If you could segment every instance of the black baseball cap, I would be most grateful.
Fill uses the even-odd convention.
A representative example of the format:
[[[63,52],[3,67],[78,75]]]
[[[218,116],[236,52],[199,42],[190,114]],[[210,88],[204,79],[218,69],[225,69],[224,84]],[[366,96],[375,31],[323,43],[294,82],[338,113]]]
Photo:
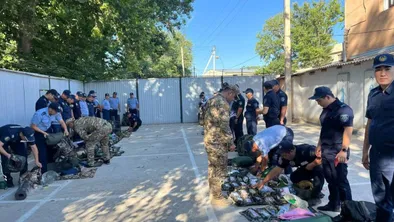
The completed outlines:
[[[83,92],[79,91],[75,94],[78,96],[82,97]]]
[[[283,140],[278,146],[278,151],[279,153],[283,153],[288,152],[294,149],[294,147],[293,143],[292,143],[288,140]]]
[[[33,129],[29,127],[26,127],[22,129],[22,133],[26,138],[28,143],[29,142],[35,142],[34,131]]]
[[[373,67],[373,68],[377,68],[382,66],[386,66],[390,67],[394,66],[394,55],[390,54],[383,54],[379,55],[374,58]]]
[[[271,81],[272,86],[279,85],[279,81],[275,79]]]
[[[90,90],[89,93],[90,94],[94,94],[97,93],[93,90]]]
[[[263,85],[265,89],[266,88],[270,89],[274,86],[273,85],[272,81],[265,81]]]
[[[86,98],[86,96],[87,98],[86,93],[81,93],[81,97],[84,98]]]
[[[110,96],[109,93],[105,93],[105,96]]]
[[[70,95],[70,97],[68,98],[75,100],[76,100],[76,99],[75,95]]]
[[[132,93],[131,91],[130,95],[134,95],[133,91]]]
[[[56,111],[56,112],[60,112],[61,110],[60,105],[57,103],[50,103],[49,108],[50,108]]]
[[[69,90],[64,90],[63,93],[65,96],[70,97],[71,95],[71,91]]]
[[[246,94],[251,93],[253,94],[254,93],[253,89],[249,88],[248,88],[244,91],[242,91]]]
[[[117,95],[117,92],[113,92],[113,94]]]
[[[311,100],[315,100],[321,98],[322,98],[329,95],[332,96],[333,96],[333,94],[331,90],[329,90],[331,89],[325,86],[323,86],[315,88],[314,93],[314,95],[308,99]]]
[[[60,96],[58,92],[56,91],[58,90],[52,89],[49,90],[45,93],[47,94],[51,94],[56,98],[58,98]]]

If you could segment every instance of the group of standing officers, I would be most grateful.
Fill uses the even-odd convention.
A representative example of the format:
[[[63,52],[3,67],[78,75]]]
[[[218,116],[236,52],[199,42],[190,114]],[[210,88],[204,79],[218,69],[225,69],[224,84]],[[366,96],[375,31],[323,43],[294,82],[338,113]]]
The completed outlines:
[[[265,94],[264,98],[263,109],[259,109],[259,102],[253,97],[254,91],[249,88],[244,91],[247,98],[246,111],[243,112],[245,100],[241,94],[237,85],[224,84],[220,92],[207,101],[204,119],[204,143],[208,156],[208,179],[212,204],[217,205],[228,205],[226,199],[222,196],[220,187],[227,173],[227,152],[235,149],[234,142],[242,136],[243,114],[245,117],[248,134],[257,135],[257,123],[259,114],[263,114],[266,128],[286,124],[287,96],[284,92],[280,90],[278,81],[274,80],[264,83]],[[319,139],[314,150],[293,145],[286,140],[275,145],[282,159],[278,162],[279,170],[289,166],[289,160],[292,166],[299,166],[304,174],[320,165],[323,169],[315,172],[321,174],[320,178],[324,178],[328,184],[329,194],[329,201],[327,205],[318,207],[319,210],[339,212],[340,204],[347,200],[352,200],[351,188],[347,178],[350,153],[350,144],[353,131],[353,122],[354,116],[352,108],[335,97],[331,90],[327,86],[316,87],[310,100],[314,100],[323,108],[320,118],[321,129]],[[378,86],[370,91],[366,111],[368,121],[365,132],[362,163],[367,170],[369,170],[373,196],[377,207],[377,214],[376,221],[392,221],[393,217],[394,197],[394,139],[392,135],[394,131],[394,93],[392,83],[394,79],[394,56],[390,54],[382,54],[375,57],[373,65]],[[264,146],[272,139],[260,133],[251,140],[252,152],[258,152],[256,164],[265,163],[264,159],[268,157],[268,151],[273,147],[268,148]],[[277,127],[271,134],[281,139],[286,137],[285,129]],[[296,164],[297,159],[305,159],[303,163]],[[310,150],[307,155],[299,150]],[[263,170],[268,164],[261,164]],[[261,182],[260,187],[264,186],[265,181]]]

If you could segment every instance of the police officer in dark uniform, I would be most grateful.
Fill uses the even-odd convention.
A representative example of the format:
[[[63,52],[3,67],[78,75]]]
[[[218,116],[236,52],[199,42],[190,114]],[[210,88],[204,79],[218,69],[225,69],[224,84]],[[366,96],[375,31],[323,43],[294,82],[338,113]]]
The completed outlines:
[[[287,105],[288,97],[286,93],[280,89],[280,85],[278,80],[272,80],[273,89],[276,94],[278,95],[279,99],[279,120],[281,125],[286,125],[287,121],[286,115],[287,111]]]
[[[17,155],[23,156],[26,158],[26,162],[23,169],[20,172],[20,176],[27,172],[28,165],[27,167],[27,151],[26,142],[30,146],[35,159],[35,163],[38,167],[42,167],[38,157],[38,150],[35,144],[34,131],[32,128],[28,127],[23,128],[21,125],[10,124],[0,127],[0,150],[2,167],[4,175],[7,177],[7,187],[14,187],[13,179],[7,166],[7,163],[11,156],[10,152]]]
[[[235,134],[235,139],[234,143],[236,144],[239,138],[243,136],[243,122],[244,116],[243,118],[243,113],[245,106],[245,100],[241,93],[239,93],[235,101],[232,102],[231,111],[232,115],[233,115],[230,119],[230,128],[232,129],[234,136]],[[238,87],[240,86],[236,85],[234,85]]]
[[[84,94],[80,91],[79,90],[73,98],[74,102],[73,107],[72,113],[73,112],[74,119],[78,119],[82,116],[81,112],[80,103],[80,97],[84,96],[82,95]]]
[[[89,116],[92,117],[96,116],[95,115],[95,110],[94,106],[95,107],[93,94],[88,94],[87,100],[86,101],[88,108],[89,112]]]
[[[264,88],[266,95],[265,93],[264,99],[263,110],[259,113],[263,114],[265,123],[266,124],[266,128],[268,128],[275,125],[280,125],[280,122],[278,116],[280,115],[279,106],[279,97],[273,90],[273,86],[271,81],[268,81],[264,83]]]
[[[131,112],[128,113],[129,123],[130,123],[128,131],[129,130],[131,132],[136,132],[142,124],[142,122],[138,115],[135,113],[129,113]]]
[[[327,181],[330,194],[329,197],[329,203],[325,206],[318,207],[318,210],[327,211],[339,211],[341,201],[352,200],[352,196],[350,186],[347,177],[348,172],[347,167],[347,163],[350,153],[349,147],[353,130],[353,110],[347,105],[336,98],[328,87],[321,86],[316,88],[313,96],[308,99],[314,100],[324,108],[320,116],[321,129],[319,141],[316,150],[316,154],[318,157],[322,157],[323,168],[326,181]]]
[[[62,111],[61,113],[62,117],[65,121],[73,117],[73,115],[72,110],[70,106],[71,98],[71,91],[69,90],[64,90],[61,96],[61,97],[58,102],[61,107]]]
[[[253,136],[257,134],[257,120],[259,108],[259,103],[253,96],[254,92],[253,89],[249,88],[248,88],[243,92],[245,93],[248,100],[246,106],[245,116],[247,128],[247,131],[248,135],[253,135]]]
[[[35,107],[35,111],[36,111],[43,108],[48,107],[49,103],[52,102],[56,102],[59,98],[59,94],[55,89],[51,89],[47,91],[45,95],[41,96],[36,102]]]
[[[377,208],[376,221],[382,222],[393,221],[394,181],[393,182],[394,172],[394,139],[393,135],[394,129],[394,88],[393,84],[394,76],[394,56],[390,54],[383,54],[375,57],[373,64],[375,71],[375,80],[380,85],[371,90],[368,96],[368,100],[366,112],[366,116],[368,120],[365,132],[362,162],[365,168],[370,171],[370,176],[373,195]]]
[[[305,144],[298,145],[294,145],[288,140],[284,140],[279,146],[277,153],[279,154],[277,162],[278,162],[277,166],[270,171],[270,172],[259,185],[259,188],[261,188],[272,179],[277,177],[283,170],[289,167],[298,167],[290,176],[291,181],[295,184],[305,180],[312,181],[313,187],[311,197],[313,199],[319,199],[321,191],[323,187],[324,183],[324,176],[321,157],[317,157],[315,152],[316,150],[316,146]],[[315,201],[314,204],[318,204]]]

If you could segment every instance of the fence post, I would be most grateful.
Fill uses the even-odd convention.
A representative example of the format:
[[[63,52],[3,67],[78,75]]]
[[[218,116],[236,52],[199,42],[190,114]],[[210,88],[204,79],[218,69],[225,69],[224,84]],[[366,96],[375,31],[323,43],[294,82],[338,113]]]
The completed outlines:
[[[48,81],[49,85],[47,86],[49,86],[48,90],[52,89],[51,88],[51,79],[50,81],[51,77],[52,76],[48,76]]]
[[[183,122],[183,109],[182,94],[182,77],[179,77],[179,85],[180,99],[179,97],[180,101],[180,118],[182,124]]]

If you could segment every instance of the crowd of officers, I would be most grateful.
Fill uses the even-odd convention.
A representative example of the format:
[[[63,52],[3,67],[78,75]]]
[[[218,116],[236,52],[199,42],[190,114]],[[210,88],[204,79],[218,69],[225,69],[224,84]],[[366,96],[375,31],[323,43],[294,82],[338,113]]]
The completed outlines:
[[[64,90],[61,95],[54,89],[50,89],[36,101],[35,108],[35,112],[31,120],[31,125],[27,127],[23,127],[15,124],[10,124],[0,127],[0,149],[2,168],[8,187],[14,186],[10,170],[8,168],[8,164],[13,154],[25,157],[26,161],[20,175],[24,174],[27,170],[27,159],[28,153],[26,144],[31,148],[35,161],[36,166],[41,168],[42,173],[46,172],[49,163],[54,161],[53,157],[56,152],[47,142],[48,138],[53,134],[63,134],[74,140],[84,140],[88,158],[87,167],[96,167],[110,163],[109,145],[109,139],[108,135],[114,130],[111,123],[119,121],[120,102],[115,91],[111,99],[108,93],[105,94],[105,98],[100,105],[97,99],[96,93],[93,89],[87,94],[79,91],[73,95],[70,90]],[[129,131],[136,131],[142,123],[139,117],[139,103],[132,92],[127,102],[127,116],[129,119]],[[96,144],[100,144],[104,154],[103,161],[96,161],[94,154]]]
[[[293,134],[291,129],[285,126],[286,122],[287,95],[279,89],[279,83],[275,80],[264,83],[264,95],[263,109],[259,109],[259,103],[253,96],[253,89],[248,88],[244,92],[247,98],[246,111],[243,111],[245,102],[237,85],[224,84],[219,93],[215,95],[206,102],[206,112],[204,118],[204,143],[208,156],[208,179],[212,204],[217,205],[228,205],[227,200],[221,195],[221,185],[227,173],[227,152],[235,149],[236,140],[242,136],[243,114],[246,120],[247,133],[254,136],[252,141],[246,143],[245,149],[250,149],[250,155],[255,159],[255,166],[261,172],[270,165],[274,166],[273,170],[256,186],[262,189],[268,181],[281,173],[284,169],[297,167],[296,171],[292,172],[290,178],[295,184],[301,180],[313,180],[314,189],[313,194],[318,199],[325,180],[328,184],[329,194],[327,205],[318,207],[321,211],[339,211],[341,203],[347,200],[352,200],[352,192],[347,178],[350,153],[350,144],[353,131],[353,120],[354,116],[352,108],[335,97],[331,90],[327,87],[323,86],[315,88],[313,96],[308,99],[316,101],[323,109],[320,116],[321,132],[316,146],[307,144],[293,145]],[[364,140],[362,163],[370,173],[372,192],[377,208],[376,221],[392,221],[393,217],[394,183],[394,136],[394,92],[392,83],[394,79],[394,56],[390,54],[382,54],[375,57],[373,65],[378,86],[370,91],[367,104],[366,113],[367,123]],[[262,132],[257,133],[257,123],[259,114],[263,114],[266,127]]]

